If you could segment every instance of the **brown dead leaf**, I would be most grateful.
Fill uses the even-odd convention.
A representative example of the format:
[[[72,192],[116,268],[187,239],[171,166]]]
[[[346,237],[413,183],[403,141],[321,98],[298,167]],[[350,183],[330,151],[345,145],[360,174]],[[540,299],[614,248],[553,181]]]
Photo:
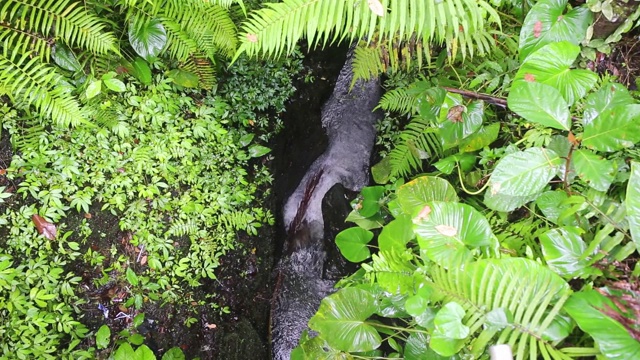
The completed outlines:
[[[212,324],[206,323],[205,326],[206,328],[211,329],[216,329],[217,327],[217,325],[216,324]]]
[[[38,232],[46,238],[50,240],[54,240],[57,236],[57,229],[55,225],[47,221],[39,215],[35,214],[32,216],[32,220],[36,227]]]
[[[455,105],[448,110],[447,117],[448,120],[454,123],[459,123],[463,122],[463,118],[462,116],[466,109],[465,106],[461,105]]]

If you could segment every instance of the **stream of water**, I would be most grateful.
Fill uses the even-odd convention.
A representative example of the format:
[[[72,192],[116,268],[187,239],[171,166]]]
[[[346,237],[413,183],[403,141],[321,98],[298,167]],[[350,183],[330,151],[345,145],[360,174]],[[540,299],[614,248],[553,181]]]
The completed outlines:
[[[285,252],[277,268],[277,282],[274,293],[271,320],[272,356],[277,360],[288,360],[292,349],[296,347],[301,334],[307,327],[307,322],[317,309],[322,298],[331,293],[334,281],[323,278],[323,271],[326,261],[322,200],[331,188],[339,184],[352,191],[358,191],[369,183],[369,162],[375,138],[374,124],[379,118],[379,114],[373,111],[381,96],[379,80],[359,81],[351,88],[353,51],[350,51],[346,62],[340,73],[331,97],[323,106],[321,121],[328,138],[327,150],[314,161],[293,193],[286,201],[283,212],[284,225],[288,235],[285,245]]]

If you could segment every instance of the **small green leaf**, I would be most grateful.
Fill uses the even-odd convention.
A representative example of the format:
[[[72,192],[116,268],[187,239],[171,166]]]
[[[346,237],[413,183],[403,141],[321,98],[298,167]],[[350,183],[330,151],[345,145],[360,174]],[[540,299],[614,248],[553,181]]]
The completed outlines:
[[[362,201],[358,204],[362,207],[359,210],[360,214],[365,217],[370,217],[377,213],[380,209],[380,200],[385,192],[384,187],[380,186],[370,186],[362,189],[361,193],[362,197]]]
[[[174,347],[170,349],[163,355],[162,360],[185,360],[185,356],[182,350],[178,347]]]
[[[159,19],[147,19],[140,16],[140,17],[130,22],[128,31],[129,41],[132,47],[136,53],[146,60],[152,62],[159,54],[166,44],[167,42],[167,35],[164,27]]]
[[[133,349],[129,343],[122,343],[115,352],[114,356],[114,360],[124,360],[139,359],[135,357],[136,355]]]
[[[580,149],[573,153],[572,159],[577,175],[590,185],[589,186],[599,191],[607,191],[609,188],[615,177],[617,168],[612,161],[604,159],[601,157],[588,150]]]
[[[137,276],[134,271],[130,268],[127,268],[126,273],[125,273],[127,281],[132,285],[135,286],[137,286],[139,282],[139,280]]]
[[[335,242],[343,256],[348,260],[352,262],[360,262],[370,257],[370,251],[366,245],[373,239],[373,233],[359,227],[354,227],[341,231],[336,237]]]
[[[345,220],[346,221],[352,222],[356,224],[363,229],[370,230],[382,227],[384,222],[384,220],[381,215],[377,213],[373,216],[367,218],[361,215],[357,210],[352,210],[349,214]]]
[[[567,102],[563,98],[557,90],[551,86],[535,82],[521,80],[513,83],[512,87],[507,100],[509,109],[531,122],[537,123],[560,130],[570,130],[571,126],[571,119]]]
[[[424,297],[420,295],[414,295],[407,298],[405,302],[405,308],[408,314],[412,316],[416,317],[422,314],[427,308],[428,304],[428,300]]]
[[[150,85],[152,81],[152,77],[151,70],[148,64],[144,59],[140,57],[136,57],[134,61],[131,64],[130,73],[139,80],[142,84],[146,85]]]
[[[455,168],[459,165],[463,173],[471,170],[475,164],[476,160],[476,155],[472,154],[464,153],[457,154],[451,155],[439,160],[434,165],[436,168],[445,174],[450,174],[454,172]]]
[[[272,151],[271,150],[271,149],[267,147],[261,145],[253,144],[248,150],[249,156],[253,158],[260,157],[265,155]]]
[[[381,251],[391,251],[391,249],[395,249],[396,251],[401,252],[406,248],[406,244],[415,236],[413,232],[413,225],[411,219],[408,215],[402,215],[385,225],[378,238],[378,245]]]
[[[141,314],[136,315],[133,320],[133,326],[136,328],[140,326],[144,321],[145,317],[144,313],[139,313]]]
[[[465,314],[464,308],[456,302],[449,302],[438,311],[434,320],[435,330],[438,333],[452,339],[464,339],[468,337],[470,333],[469,327],[463,324],[462,320]]]
[[[100,94],[101,92],[102,81],[100,80],[95,80],[89,84],[85,92],[87,99],[90,99]]]
[[[241,147],[244,147],[250,144],[253,139],[255,135],[256,134],[250,133],[246,133],[248,134],[244,134],[239,140],[239,143]]]
[[[106,325],[102,325],[98,330],[96,333],[96,346],[100,349],[104,349],[108,347],[110,342],[111,333],[110,328]]]
[[[582,259],[587,247],[586,243],[582,239],[577,228],[564,227],[557,229],[553,229],[544,233],[540,236],[540,240],[544,257],[549,267],[561,276],[572,277],[583,275],[584,269],[590,265],[586,259]]]
[[[123,92],[126,91],[126,87],[124,83],[118,79],[114,78],[110,79],[104,80],[103,81],[107,88],[108,88],[113,91],[119,92]]]
[[[494,142],[498,137],[500,129],[500,123],[494,123],[486,126],[483,126],[476,132],[472,134],[461,142],[459,148],[461,152],[471,152],[482,149],[487,146]]]
[[[640,252],[640,163],[636,162],[631,162],[631,174],[628,183],[625,204],[626,205],[627,217],[632,238],[638,251]]]
[[[128,339],[131,344],[136,345],[140,345],[144,343],[144,339],[146,338],[140,334],[133,334]]]
[[[352,287],[343,289],[323,299],[317,312],[309,321],[309,327],[315,331],[333,347],[339,350],[351,352],[362,352],[377,349],[381,343],[381,338],[375,327],[365,321],[376,312],[377,307],[375,303],[375,299],[371,293],[362,289]]]
[[[152,350],[145,345],[140,345],[136,350],[134,355],[136,360],[156,360],[155,354],[154,354]]]
[[[374,180],[377,184],[385,184],[389,181],[391,173],[392,168],[391,167],[391,157],[387,156],[379,162],[371,167],[371,173]]]

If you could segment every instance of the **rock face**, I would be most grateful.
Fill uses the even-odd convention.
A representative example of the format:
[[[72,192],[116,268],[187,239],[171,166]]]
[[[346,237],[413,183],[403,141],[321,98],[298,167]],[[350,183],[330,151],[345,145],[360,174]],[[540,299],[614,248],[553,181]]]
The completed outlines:
[[[369,183],[369,162],[375,139],[375,123],[381,115],[373,111],[382,95],[378,79],[357,82],[350,90],[352,79],[352,52],[350,52],[347,61],[341,71],[331,97],[323,106],[321,121],[328,138],[327,150],[313,162],[294,192],[286,201],[283,212],[284,226],[288,234],[285,244],[286,251],[277,268],[277,282],[274,292],[271,315],[272,357],[278,360],[288,360],[292,349],[296,346],[301,333],[307,328],[307,322],[317,309],[322,298],[331,293],[334,281],[323,278],[326,256],[324,237],[324,218],[322,212],[323,198],[332,187],[339,184],[352,191],[358,191]]]

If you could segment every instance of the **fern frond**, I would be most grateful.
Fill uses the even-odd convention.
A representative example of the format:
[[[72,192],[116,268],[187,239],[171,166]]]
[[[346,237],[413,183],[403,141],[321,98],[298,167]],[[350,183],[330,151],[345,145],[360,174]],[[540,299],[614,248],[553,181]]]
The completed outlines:
[[[418,171],[422,169],[423,160],[443,155],[443,150],[438,133],[438,129],[433,126],[431,120],[416,117],[409,123],[400,135],[401,143],[395,145],[394,149],[389,153],[391,169],[391,176],[398,176],[407,177],[414,171]]]
[[[218,224],[229,229],[239,230],[243,230],[247,229],[250,224],[255,220],[254,216],[249,213],[248,209],[243,211],[235,211],[227,213],[221,214],[218,218]]]
[[[382,58],[382,52],[380,51],[380,47],[373,44],[368,45],[360,45],[355,48],[354,54],[354,58],[352,66],[353,74],[353,78],[351,83],[352,87],[359,79],[367,80],[372,78],[376,78],[386,70]]]
[[[31,52],[33,55],[37,55],[42,61],[48,62],[51,54],[51,48],[53,44],[53,39],[50,39],[38,33],[22,30],[13,26],[9,23],[4,23],[0,22],[0,43],[2,48],[8,48],[21,53]]]
[[[76,100],[70,95],[62,77],[56,73],[55,68],[41,62],[37,56],[32,56],[31,52],[23,53],[11,52],[5,47],[0,55],[0,87],[10,90],[11,95],[16,99],[16,105],[21,106],[33,105],[43,117],[51,119],[61,126],[77,125],[84,117]]]
[[[167,233],[169,235],[181,237],[182,236],[193,235],[197,233],[199,229],[197,224],[195,220],[190,218],[186,219],[175,219],[172,223]]]
[[[193,43],[197,44],[199,50],[205,54],[210,60],[214,61],[214,55],[218,52],[229,58],[235,53],[237,42],[235,25],[224,7],[210,3],[197,0],[168,0],[163,3],[161,14],[165,19],[163,22],[169,30],[174,33],[171,39],[178,38],[178,42],[169,44],[170,50],[171,54],[182,54],[177,60],[184,60],[184,54],[193,54],[191,47]],[[188,48],[180,48],[186,44]],[[192,39],[192,42],[185,39]],[[176,46],[177,49],[170,49]]]
[[[98,54],[105,54],[109,52],[118,52],[116,39],[114,35],[106,31],[103,19],[85,10],[81,3],[68,0],[48,1],[26,0],[6,0],[0,11],[0,21],[10,23],[12,27],[24,32],[41,34],[46,37],[52,37],[63,40],[67,44],[76,46]]]
[[[471,346],[471,353],[478,358],[489,344],[508,344],[514,351],[514,359],[519,360],[529,359],[536,360],[543,352],[548,354],[544,358],[563,359],[571,359],[557,348],[553,342],[546,340],[546,331],[554,321],[558,321],[558,315],[571,293],[569,285],[560,277],[549,269],[531,260],[520,258],[479,260],[464,267],[455,267],[449,271],[436,267],[432,272],[433,286],[438,298],[444,302],[455,301],[467,311],[463,321],[475,334]],[[487,320],[487,315],[492,311],[504,311],[509,324],[498,330],[483,326]]]
[[[215,86],[216,82],[215,71],[214,66],[211,61],[207,58],[203,56],[191,55],[185,62],[181,64],[180,68],[184,70],[192,73],[197,75],[199,80],[199,87],[206,90],[210,90]]]
[[[30,149],[37,149],[40,139],[46,135],[44,127],[41,122],[34,118],[24,118],[19,124],[19,130],[12,134],[11,139],[12,146],[19,151],[24,152]]]
[[[382,97],[379,103],[378,108],[386,111],[399,113],[405,115],[413,115],[417,113],[418,98],[415,94],[411,94],[408,88],[404,87],[400,87],[386,92]]]
[[[397,39],[401,42],[408,41],[415,36],[415,41],[421,43],[445,43],[453,58],[459,49],[463,56],[471,54],[474,47],[481,51],[485,51],[487,37],[479,35],[490,28],[490,23],[500,24],[500,19],[496,11],[485,0],[445,0],[438,2],[431,0],[381,0],[383,7],[388,10],[381,16],[377,16],[369,8],[368,2],[357,0],[285,0],[280,3],[266,3],[264,8],[254,12],[242,26],[240,37],[241,44],[237,56],[245,51],[250,57],[261,53],[268,57],[278,57],[284,51],[290,54],[299,39],[306,37],[312,46],[342,41],[347,38],[351,43],[356,39],[367,39],[374,42],[380,39]],[[424,51],[428,53],[430,46],[424,46]]]

